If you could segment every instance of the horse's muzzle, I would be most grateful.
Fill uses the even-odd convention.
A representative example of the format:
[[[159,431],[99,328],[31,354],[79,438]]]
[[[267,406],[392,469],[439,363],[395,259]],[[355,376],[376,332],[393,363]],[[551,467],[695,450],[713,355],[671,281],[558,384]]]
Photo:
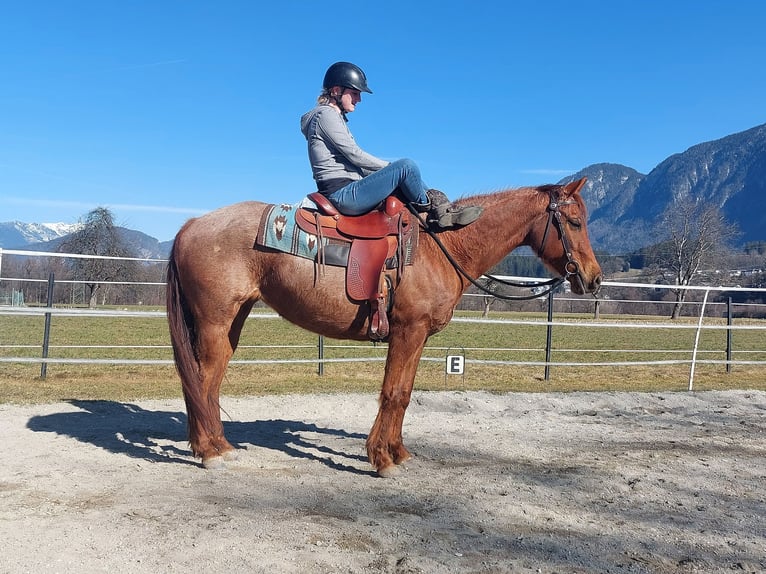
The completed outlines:
[[[590,294],[597,296],[602,286],[602,274],[598,272],[589,282],[579,267],[578,266],[576,272],[568,273],[566,278],[568,279],[574,293],[581,295]]]

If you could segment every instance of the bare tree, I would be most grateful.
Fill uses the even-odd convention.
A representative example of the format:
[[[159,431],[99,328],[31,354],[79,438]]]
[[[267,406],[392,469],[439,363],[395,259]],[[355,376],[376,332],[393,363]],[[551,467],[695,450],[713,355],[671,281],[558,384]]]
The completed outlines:
[[[488,278],[485,278],[485,295],[481,298],[483,305],[482,318],[487,318],[489,315],[490,308],[493,302],[497,300],[493,294],[497,292],[499,285],[498,283]]]
[[[685,197],[669,205],[659,218],[656,230],[658,238],[668,238],[651,250],[650,261],[668,282],[680,287],[690,285],[699,271],[706,267],[716,267],[724,260],[730,244],[738,235],[736,226],[726,221],[719,207],[708,202]],[[686,289],[671,289],[675,297],[671,318],[678,318],[687,294]]]
[[[84,219],[82,228],[71,235],[61,246],[58,251],[103,257],[133,257],[134,255],[121,239],[115,226],[112,213],[106,208],[98,207],[87,214]],[[98,290],[104,281],[126,280],[134,275],[136,262],[97,258],[73,259],[72,267],[75,279],[84,281],[88,291],[88,302],[90,309],[96,306]]]

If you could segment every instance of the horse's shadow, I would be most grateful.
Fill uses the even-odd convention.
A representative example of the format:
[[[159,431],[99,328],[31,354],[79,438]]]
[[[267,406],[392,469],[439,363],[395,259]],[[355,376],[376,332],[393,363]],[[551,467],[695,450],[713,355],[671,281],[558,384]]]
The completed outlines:
[[[51,432],[102,448],[111,452],[153,462],[174,463],[199,465],[188,448],[180,448],[177,443],[187,444],[187,418],[184,412],[147,410],[134,404],[100,400],[71,400],[67,401],[81,410],[30,417],[26,427],[35,432]],[[250,422],[224,421],[224,430],[229,441],[238,448],[245,448],[249,445],[281,452],[294,458],[317,461],[333,469],[364,475],[375,475],[371,470],[363,470],[367,458],[357,453],[357,442],[366,440],[366,435],[294,420],[276,419]],[[323,445],[323,439],[349,439],[350,443],[341,450]]]

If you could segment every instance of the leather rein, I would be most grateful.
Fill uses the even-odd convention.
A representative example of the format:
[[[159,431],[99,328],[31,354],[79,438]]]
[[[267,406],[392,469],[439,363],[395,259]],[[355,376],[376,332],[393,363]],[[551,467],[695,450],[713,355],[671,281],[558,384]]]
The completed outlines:
[[[521,283],[507,280],[488,274],[483,275],[488,280],[486,285],[471,277],[450,254],[435,232],[431,229],[418,218],[424,231],[429,234],[455,269],[466,279],[476,287],[485,293],[502,300],[513,300],[517,301],[528,300],[546,296],[574,275],[582,286],[579,263],[573,258],[569,241],[566,236],[559,206],[575,204],[574,200],[560,202],[555,199],[552,191],[548,191],[549,197],[548,216],[542,240],[537,252],[538,257],[542,257],[550,229],[554,226],[558,229],[560,239],[567,259],[564,276],[551,279],[547,281]],[[530,288],[546,287],[542,292],[530,295],[512,295],[494,292],[489,286],[495,283],[509,287]],[[419,214],[411,203],[406,203],[409,209],[417,218]]]

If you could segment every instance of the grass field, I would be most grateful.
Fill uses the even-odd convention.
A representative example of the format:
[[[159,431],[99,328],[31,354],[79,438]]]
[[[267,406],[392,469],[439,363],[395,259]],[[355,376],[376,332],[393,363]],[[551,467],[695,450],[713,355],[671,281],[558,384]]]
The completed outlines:
[[[544,362],[545,356],[546,326],[453,321],[447,329],[429,340],[416,380],[416,389],[485,390],[496,392],[520,391],[545,392],[553,391],[686,390],[689,380],[690,364],[585,366],[551,365],[549,380],[545,380],[543,365],[505,365],[477,364],[472,361]],[[228,395],[256,395],[274,393],[377,392],[382,380],[386,346],[325,339],[325,358],[374,358],[373,362],[325,363],[323,376],[318,376],[317,337],[280,319],[251,318],[246,325],[235,360],[313,360],[307,363],[271,364],[231,364],[221,392]],[[180,396],[180,384],[173,365],[107,364],[48,364],[46,379],[40,377],[40,363],[0,362],[0,403],[48,402],[72,398],[126,400]],[[615,323],[613,328],[594,328],[592,317],[567,314],[553,319],[567,325],[553,325],[552,363],[610,363],[691,359],[696,330],[654,326],[667,325],[667,318],[602,316],[598,323]],[[49,358],[74,359],[168,360],[172,358],[165,320],[159,317],[94,317],[52,315]],[[766,340],[763,330],[735,330],[733,334],[734,360],[762,361],[754,365],[734,365],[728,374],[724,364],[698,364],[695,369],[694,389],[766,389]],[[44,324],[43,316],[0,315],[0,357],[40,358]],[[725,360],[726,330],[702,330],[697,359]],[[464,376],[445,374],[444,359],[447,354],[465,354],[467,364]],[[544,315],[512,313],[492,313],[490,319],[544,321]],[[762,322],[739,320],[734,325],[766,325]],[[478,313],[457,313],[458,318],[478,318]],[[647,328],[626,327],[626,323],[645,324]],[[695,326],[697,321],[672,324]],[[705,325],[724,324],[711,319]]]

